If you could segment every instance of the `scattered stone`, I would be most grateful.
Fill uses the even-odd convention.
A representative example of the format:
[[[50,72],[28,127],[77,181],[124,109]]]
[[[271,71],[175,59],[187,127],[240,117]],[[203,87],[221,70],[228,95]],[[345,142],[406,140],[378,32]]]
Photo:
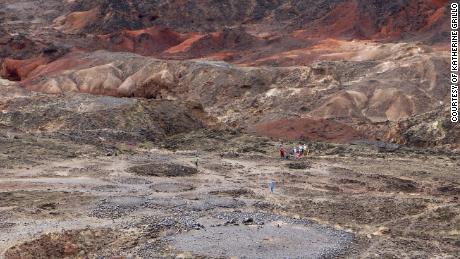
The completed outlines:
[[[291,169],[301,170],[303,169],[307,169],[311,168],[311,163],[307,161],[303,161],[301,162],[292,162],[287,164],[287,167]]]
[[[233,225],[239,225],[237,221],[237,219],[233,218],[229,220],[227,220],[224,224],[224,226]]]
[[[150,186],[150,189],[154,190],[156,192],[164,192],[169,193],[184,192],[194,190],[195,188],[193,185],[180,183],[158,183]]]
[[[245,218],[242,222],[243,224],[248,225],[253,225],[255,223],[253,218]]]
[[[177,164],[157,163],[152,163],[148,164],[135,166],[129,168],[128,171],[135,174],[143,176],[154,176],[159,177],[163,176],[170,177],[181,177],[190,176],[198,173],[198,170],[194,167],[186,166]]]

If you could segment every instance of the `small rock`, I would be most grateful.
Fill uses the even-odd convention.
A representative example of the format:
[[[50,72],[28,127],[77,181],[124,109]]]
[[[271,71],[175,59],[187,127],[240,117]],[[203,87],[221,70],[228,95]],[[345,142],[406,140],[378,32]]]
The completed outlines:
[[[250,218],[246,218],[241,222],[246,225],[251,225],[255,223],[253,218],[249,217]]]
[[[379,227],[379,229],[375,232],[372,234],[377,236],[382,235],[386,235],[390,233],[392,231],[387,227]]]

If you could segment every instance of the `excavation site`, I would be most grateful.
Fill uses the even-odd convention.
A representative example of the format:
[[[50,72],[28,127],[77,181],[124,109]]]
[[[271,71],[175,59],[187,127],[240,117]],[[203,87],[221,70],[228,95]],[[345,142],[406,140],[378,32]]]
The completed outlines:
[[[0,5],[0,259],[138,258],[262,259],[281,258],[460,258],[460,124],[454,121],[455,107],[451,50],[452,19],[455,15],[455,2],[444,0],[379,1],[375,0],[192,0],[1,0]]]

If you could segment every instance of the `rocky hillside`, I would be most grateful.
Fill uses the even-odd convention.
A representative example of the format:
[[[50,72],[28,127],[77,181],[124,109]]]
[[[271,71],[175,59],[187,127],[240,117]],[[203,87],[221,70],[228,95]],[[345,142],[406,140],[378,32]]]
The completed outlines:
[[[36,56],[47,49],[51,43],[59,47],[91,49],[106,48],[117,51],[139,52],[140,54],[157,55],[187,54],[175,58],[206,55],[217,52],[236,52],[234,59],[238,59],[238,53],[251,50],[261,56],[297,49],[309,48],[317,40],[330,38],[351,40],[422,41],[430,45],[448,42],[446,38],[448,31],[447,0],[413,0],[384,2],[372,0],[327,0],[315,1],[293,0],[286,1],[268,0],[233,0],[217,1],[211,0],[189,1],[168,0],[158,1],[141,1],[75,0],[71,1],[43,0],[38,1],[26,0],[15,1],[6,0],[1,3],[0,21],[1,57],[24,58]]]
[[[174,101],[119,98],[78,94],[68,94],[56,96],[25,91],[13,85],[7,86],[5,81],[0,81],[0,128],[2,133],[6,132],[12,136],[17,134],[26,135],[48,136],[54,138],[70,140],[79,143],[87,143],[93,145],[113,146],[126,144],[158,142],[169,136],[203,129],[205,124],[209,122],[201,108],[193,104]]]
[[[120,97],[137,97],[178,102],[191,102],[205,111],[223,126],[235,127],[264,135],[283,136],[286,127],[296,129],[292,136],[334,141],[350,140],[348,136],[420,145],[459,144],[459,136],[440,133],[458,129],[445,121],[443,110],[448,102],[448,0],[415,0],[393,1],[355,0],[288,1],[266,0],[185,1],[173,0],[140,1],[77,0],[73,1],[39,0],[40,4],[30,0],[13,1],[6,0],[1,3],[0,48],[1,76],[26,89],[52,94],[73,92]],[[417,124],[423,116],[436,123],[439,133],[417,134],[428,128]],[[326,132],[327,137],[316,135],[318,131]],[[299,119],[309,122],[309,126],[303,126]]]
[[[58,19],[63,29],[74,32],[97,33],[105,33],[118,32],[122,30],[136,30],[157,25],[165,26],[183,32],[197,31],[204,32],[212,32],[228,26],[233,27],[243,26],[255,30],[261,30],[265,27],[279,33],[281,29],[289,31],[302,30],[309,33],[308,36],[325,37],[336,36],[354,38],[376,38],[409,36],[415,32],[430,32],[434,35],[440,31],[435,32],[445,21],[444,6],[447,1],[439,0],[413,1],[341,0],[290,0],[286,1],[272,0],[226,0],[220,1],[210,0],[188,1],[172,0],[164,1],[121,1],[101,0],[95,1],[84,0],[72,2],[69,7],[70,13],[62,16]],[[443,41],[434,37],[433,41]],[[324,33],[325,29],[329,29],[328,33]]]

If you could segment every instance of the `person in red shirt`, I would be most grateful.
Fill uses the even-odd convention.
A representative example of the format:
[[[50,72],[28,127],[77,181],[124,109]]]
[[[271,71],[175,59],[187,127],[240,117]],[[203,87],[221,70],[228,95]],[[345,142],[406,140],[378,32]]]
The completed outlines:
[[[285,158],[285,151],[283,147],[280,147],[279,152],[281,158]]]

